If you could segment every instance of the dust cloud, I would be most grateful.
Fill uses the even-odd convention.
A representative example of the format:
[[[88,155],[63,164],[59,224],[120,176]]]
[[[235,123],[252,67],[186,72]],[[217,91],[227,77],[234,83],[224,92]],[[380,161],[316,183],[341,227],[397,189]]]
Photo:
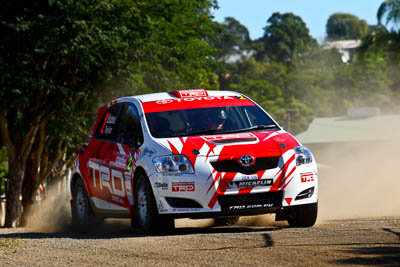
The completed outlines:
[[[46,191],[45,196],[41,200],[36,203],[32,213],[28,217],[28,222],[26,228],[36,232],[50,233],[57,232],[65,232],[70,230],[71,217],[69,200],[70,200],[69,192],[61,191],[61,184],[57,183],[48,187]]]
[[[206,228],[211,227],[214,225],[214,221],[211,219],[176,219],[175,222],[175,227],[178,228],[192,228],[190,227],[197,228]]]
[[[393,141],[346,143],[322,146],[317,149],[312,147],[311,148],[319,165],[319,210],[317,223],[323,223],[330,220],[343,219],[355,219],[388,216],[400,216],[400,139]],[[70,197],[69,193],[63,192],[58,184],[49,188],[46,193],[46,197],[38,203],[29,219],[27,228],[39,232],[64,232],[71,231],[70,222],[71,218],[69,201]],[[278,227],[287,225],[287,222],[275,222],[275,215],[270,214],[255,216],[241,217],[236,226],[269,226]],[[184,228],[188,227],[205,228],[214,226],[213,219],[194,220],[186,219],[178,219],[174,221],[177,228]],[[114,231],[119,228],[123,231],[128,231],[130,223],[126,221],[120,224],[117,220],[107,222],[99,231]]]
[[[392,141],[366,142],[337,144],[325,147],[316,155],[316,161],[320,163],[319,170],[319,209],[318,222],[323,222],[327,220],[344,219],[353,219],[367,217],[390,216],[400,216],[400,139]]]

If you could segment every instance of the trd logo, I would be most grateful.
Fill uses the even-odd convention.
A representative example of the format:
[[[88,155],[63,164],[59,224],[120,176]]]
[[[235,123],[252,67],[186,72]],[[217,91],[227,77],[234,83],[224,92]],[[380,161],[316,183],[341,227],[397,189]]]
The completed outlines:
[[[301,174],[301,181],[302,183],[307,182],[312,182],[314,181],[314,177],[313,173],[308,173],[306,174]]]
[[[172,186],[172,192],[191,192],[195,191],[195,184],[193,183],[173,183]]]
[[[123,198],[125,195],[125,190],[124,177],[122,172],[112,169],[110,170],[108,167],[100,165],[92,161],[88,161],[88,167],[92,170],[93,186],[95,190],[98,186],[96,180],[99,179],[100,190],[104,190],[104,188],[108,188],[111,194],[113,194]],[[129,179],[129,173],[126,173],[126,178]],[[130,188],[126,188],[129,193]]]

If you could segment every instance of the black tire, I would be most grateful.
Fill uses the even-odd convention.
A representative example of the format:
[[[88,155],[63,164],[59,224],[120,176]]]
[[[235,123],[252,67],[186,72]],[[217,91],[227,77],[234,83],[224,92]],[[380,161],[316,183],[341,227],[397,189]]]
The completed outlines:
[[[316,221],[318,212],[318,202],[310,204],[309,204],[290,207],[288,211],[288,222],[291,227],[310,227],[314,225]]]
[[[71,204],[72,222],[73,229],[79,232],[88,232],[91,226],[98,226],[102,224],[104,220],[103,218],[97,218],[94,213],[91,206],[88,195],[82,180],[78,179],[73,187]]]
[[[131,218],[132,222],[132,226],[136,227],[140,233],[144,234],[159,233],[165,233],[171,231],[174,227],[174,218],[159,215],[158,212],[157,207],[152,189],[147,177],[144,175],[139,175],[135,184],[134,192],[135,204],[135,211],[136,215]]]
[[[220,217],[214,218],[214,226],[231,226],[237,223],[238,222],[240,217],[238,216],[234,216],[236,217]]]

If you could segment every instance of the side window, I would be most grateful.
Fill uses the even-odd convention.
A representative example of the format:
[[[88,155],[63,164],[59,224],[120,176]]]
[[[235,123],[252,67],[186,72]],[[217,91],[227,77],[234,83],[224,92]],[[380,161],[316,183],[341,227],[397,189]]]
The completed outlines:
[[[95,137],[99,139],[113,140],[114,141],[116,140],[117,132],[117,120],[121,106],[122,105],[116,104],[118,105],[111,106],[105,113],[100,121],[98,126],[96,130]]]
[[[124,104],[121,113],[119,123],[119,128],[117,141],[132,147],[139,146],[143,143],[143,135],[141,130],[139,118],[137,108],[132,104]]]

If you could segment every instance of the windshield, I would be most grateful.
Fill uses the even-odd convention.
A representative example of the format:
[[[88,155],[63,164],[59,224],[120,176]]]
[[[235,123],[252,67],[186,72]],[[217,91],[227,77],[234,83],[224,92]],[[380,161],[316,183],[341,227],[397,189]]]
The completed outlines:
[[[261,109],[257,106],[237,106],[215,107],[192,109],[185,109],[146,113],[146,119],[153,137],[160,138],[200,135],[214,134],[231,133],[265,129],[275,130],[279,128],[273,120]]]

